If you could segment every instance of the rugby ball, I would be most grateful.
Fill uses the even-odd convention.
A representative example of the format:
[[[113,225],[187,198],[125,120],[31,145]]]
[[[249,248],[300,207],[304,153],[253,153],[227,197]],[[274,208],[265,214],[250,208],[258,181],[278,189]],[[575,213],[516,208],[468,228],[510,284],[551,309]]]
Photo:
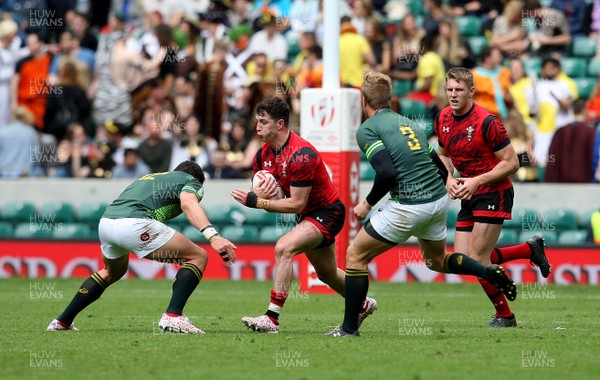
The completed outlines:
[[[252,189],[253,189],[257,187],[264,181],[270,178],[274,178],[274,176],[267,170],[261,170],[257,172],[256,172],[252,179]],[[275,200],[284,198],[285,196],[282,188],[278,184],[277,189],[277,193],[274,197],[269,198]]]

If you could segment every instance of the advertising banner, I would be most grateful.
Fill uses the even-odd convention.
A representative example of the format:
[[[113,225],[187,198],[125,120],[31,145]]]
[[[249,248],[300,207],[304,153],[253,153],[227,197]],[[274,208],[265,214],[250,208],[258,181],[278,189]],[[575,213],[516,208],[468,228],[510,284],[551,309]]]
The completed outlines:
[[[85,278],[103,267],[99,243],[0,241],[0,278],[14,277],[43,278]],[[525,259],[501,264],[516,283],[532,283],[537,282],[563,285],[574,284],[598,285],[600,278],[600,256],[597,248],[550,248],[545,249],[552,265],[552,272],[548,279],[544,279],[536,268],[532,266]],[[418,246],[398,246],[377,258],[368,266],[372,281],[398,282],[445,282],[450,283],[477,282],[473,276],[446,274],[430,271],[424,264]],[[225,265],[216,253],[207,245],[201,245],[209,254],[209,263],[202,278],[216,280],[271,280],[274,266],[273,245],[240,245],[237,251],[238,262],[231,266]],[[131,254],[129,269],[126,278],[154,279],[173,278],[178,266],[139,259]],[[294,263],[295,278],[300,272],[300,262],[297,258]],[[315,281],[316,277],[314,271],[308,273],[307,281]]]

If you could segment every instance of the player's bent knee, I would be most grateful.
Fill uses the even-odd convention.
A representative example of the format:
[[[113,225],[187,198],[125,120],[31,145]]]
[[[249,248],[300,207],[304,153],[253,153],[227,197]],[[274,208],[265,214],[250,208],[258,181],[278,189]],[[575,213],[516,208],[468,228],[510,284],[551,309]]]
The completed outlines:
[[[191,263],[195,265],[200,268],[201,268],[205,267],[208,261],[209,257],[207,251],[202,248],[198,246],[196,246],[194,250],[184,262],[187,263]]]
[[[284,260],[288,259],[291,260],[293,256],[293,251],[285,244],[280,243],[278,242],[275,247],[275,256],[276,260]]]

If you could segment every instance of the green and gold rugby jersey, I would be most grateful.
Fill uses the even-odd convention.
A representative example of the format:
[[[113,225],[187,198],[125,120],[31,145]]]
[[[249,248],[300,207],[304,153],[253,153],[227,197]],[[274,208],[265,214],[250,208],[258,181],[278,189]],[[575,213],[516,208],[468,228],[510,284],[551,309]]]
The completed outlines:
[[[161,222],[171,219],[182,213],[179,196],[182,191],[195,194],[199,201],[203,198],[204,188],[197,179],[186,173],[178,171],[148,174],[136,180],[123,191],[105,210],[103,217],[115,219],[120,218],[146,218],[155,219]]]
[[[394,165],[396,173],[396,182],[390,193],[391,199],[403,204],[421,204],[435,201],[447,193],[445,185],[439,175],[437,168],[431,159],[430,152],[433,148],[429,146],[426,137],[421,129],[409,119],[386,108],[379,111],[363,123],[357,131],[356,136],[358,145],[370,161],[375,154],[386,149]]]

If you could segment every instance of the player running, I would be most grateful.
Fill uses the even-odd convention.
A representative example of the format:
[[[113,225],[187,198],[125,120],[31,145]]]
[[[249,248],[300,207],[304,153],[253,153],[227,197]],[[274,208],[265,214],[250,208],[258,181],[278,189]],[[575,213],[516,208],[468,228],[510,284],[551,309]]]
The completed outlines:
[[[138,257],[157,261],[181,264],[173,283],[171,300],[159,323],[159,327],[162,331],[183,333],[204,334],[204,332],[192,324],[182,313],[186,302],[201,280],[208,258],[207,252],[180,233],[165,225],[165,221],[175,217],[183,212],[191,224],[200,230],[215,251],[219,253],[224,261],[230,264],[236,261],[235,251],[236,246],[221,236],[211,224],[199,203],[203,199],[205,177],[200,165],[191,161],[185,161],[178,165],[173,172],[166,172],[149,174],[140,178],[127,187],[112,204],[108,206],[99,223],[99,235],[105,267],[85,280],[69,305],[48,327],[48,331],[78,330],[73,324],[73,320],[81,311],[100,297],[107,287],[120,279],[128,270],[129,252],[133,252]]]
[[[278,240],[275,246],[275,270],[269,306],[265,314],[257,317],[244,317],[241,321],[248,327],[259,332],[277,333],[279,326],[279,316],[286,300],[293,276],[292,259],[295,255],[304,252],[316,271],[318,278],[340,294],[344,296],[344,272],[336,266],[334,239],[342,228],[345,220],[345,207],[339,199],[338,192],[331,181],[320,155],[312,145],[288,128],[290,110],[287,103],[276,97],[259,103],[256,109],[257,134],[265,143],[256,154],[253,164],[253,171],[268,170],[276,180],[266,182],[251,191],[237,188],[231,194],[240,203],[252,208],[259,208],[272,212],[297,214],[298,224]],[[357,320],[359,324],[376,309],[376,300],[363,297]],[[283,199],[272,200],[268,199],[276,194],[279,184],[287,197]]]
[[[439,155],[448,169],[447,188],[452,198],[461,200],[461,209],[457,218],[454,251],[466,252],[469,256],[482,263],[491,263],[499,264],[518,259],[527,259],[539,267],[543,277],[548,277],[551,267],[545,254],[543,238],[536,236],[524,243],[513,247],[494,248],[502,228],[503,220],[511,219],[514,191],[509,176],[519,169],[518,159],[503,125],[496,117],[472,101],[475,90],[472,73],[466,68],[453,68],[446,74],[446,91],[449,103],[438,115],[434,122],[435,132],[439,139]],[[496,314],[490,322],[490,327],[513,327],[517,325],[515,317],[502,293],[485,279],[478,279],[496,309]],[[454,178],[454,167],[460,172],[461,178]]]
[[[334,337],[360,336],[357,318],[369,288],[368,264],[376,257],[413,236],[417,237],[427,267],[438,272],[473,275],[485,278],[499,287],[513,301],[516,297],[516,286],[498,265],[485,266],[462,253],[455,252],[450,254],[446,252],[446,226],[448,199],[446,188],[433,160],[444,170],[443,164],[429,145],[423,132],[410,120],[391,110],[392,85],[390,77],[381,73],[373,72],[367,74],[361,88],[363,109],[368,118],[360,127],[356,134],[357,143],[369,160],[376,172],[374,183],[366,199],[354,208],[354,214],[358,220],[364,220],[371,209],[389,191],[390,197],[370,218],[348,248],[345,284],[345,311],[343,323],[326,335]]]

